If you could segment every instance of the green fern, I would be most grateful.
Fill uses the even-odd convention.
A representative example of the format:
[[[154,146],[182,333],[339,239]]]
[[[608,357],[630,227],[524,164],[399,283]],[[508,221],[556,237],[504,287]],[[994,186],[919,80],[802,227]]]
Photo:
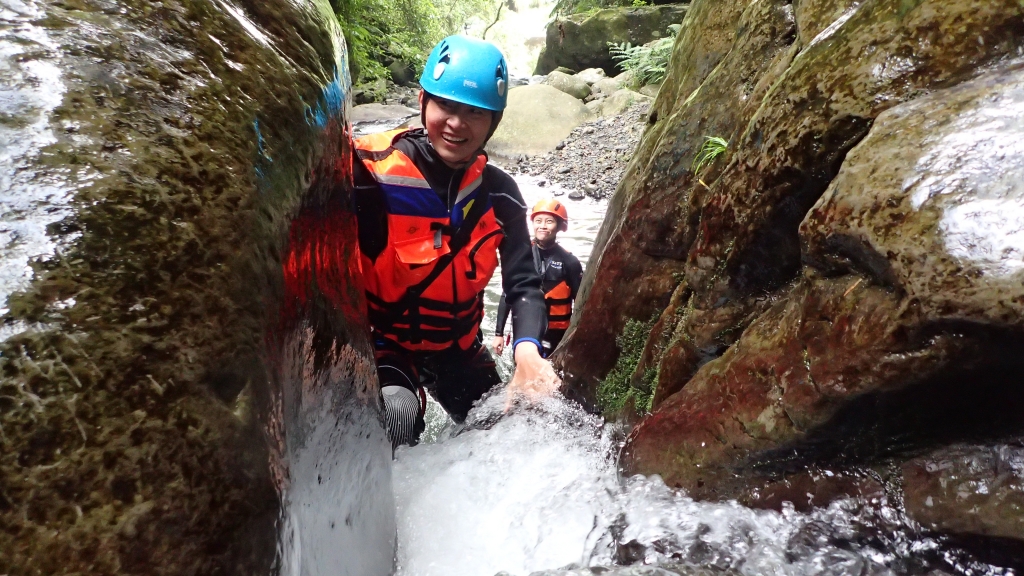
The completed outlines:
[[[669,36],[651,42],[643,45],[635,46],[628,42],[620,43],[608,43],[610,53],[620,69],[632,73],[631,87],[638,88],[646,85],[659,83],[663,80],[667,72],[675,37],[680,29],[680,25],[671,25],[669,29]]]
[[[705,140],[698,153],[695,157],[690,170],[695,174],[699,173],[703,168],[709,165],[728,148],[728,142],[724,138],[709,136],[705,136]]]

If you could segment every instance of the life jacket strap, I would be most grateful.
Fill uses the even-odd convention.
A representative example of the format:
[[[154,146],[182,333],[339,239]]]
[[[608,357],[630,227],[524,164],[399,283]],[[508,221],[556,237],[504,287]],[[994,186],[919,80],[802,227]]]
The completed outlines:
[[[442,303],[422,298],[423,293],[441,274],[449,266],[460,251],[466,247],[477,224],[489,208],[486,190],[481,190],[461,225],[454,231],[449,242],[449,252],[438,258],[429,274],[421,281],[407,289],[405,294],[397,302],[389,303],[371,295],[371,302],[375,299],[378,306],[392,311],[385,316],[378,316],[379,322],[398,319],[407,319],[409,327],[406,340],[414,344],[422,343],[421,325],[422,319],[420,311],[424,303],[436,305]],[[456,312],[466,304],[444,302],[442,310],[451,314],[453,322],[460,323]],[[438,224],[435,233],[453,232],[452,226]],[[391,331],[387,327],[393,326],[393,323],[376,324],[384,331]],[[482,301],[482,296],[478,294],[471,301]]]

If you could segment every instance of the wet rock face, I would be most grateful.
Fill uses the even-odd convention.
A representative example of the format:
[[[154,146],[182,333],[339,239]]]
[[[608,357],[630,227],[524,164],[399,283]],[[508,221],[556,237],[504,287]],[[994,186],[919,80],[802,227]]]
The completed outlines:
[[[641,45],[668,34],[668,26],[678,24],[683,20],[687,7],[680,5],[664,5],[623,8],[612,8],[601,10],[592,15],[574,15],[567,18],[556,18],[547,27],[545,48],[541,51],[534,73],[545,75],[560,67],[565,67],[577,72],[589,68],[602,68],[610,77],[618,74],[615,61],[608,50],[608,42],[618,43],[629,42],[634,46]]]
[[[0,571],[21,574],[92,573],[201,574],[266,572],[274,558],[276,519],[290,480],[283,389],[332,371],[336,397],[361,398],[362,411],[374,414],[371,381],[338,366],[366,364],[369,348],[361,331],[346,328],[363,324],[354,304],[332,318],[313,321],[308,304],[283,304],[282,266],[292,220],[300,205],[317,206],[344,184],[349,153],[344,136],[348,83],[343,40],[327,2],[262,2],[236,6],[212,2],[19,1],[0,10],[1,82],[15,90],[0,127],[6,143],[0,204],[43,192],[46,204],[15,213],[4,210],[4,226],[33,226],[45,211],[59,214],[46,231],[53,246],[36,250],[32,276],[16,284],[5,309],[0,358]],[[286,362],[283,347],[297,347],[295,333],[318,336],[308,350],[341,349],[345,354],[309,353],[316,362]],[[4,272],[10,271],[15,244],[0,246]],[[333,279],[349,284],[352,270],[343,267]]]
[[[652,120],[672,118],[672,120],[651,123],[611,201],[576,302],[587,312],[574,316],[574,324],[556,355],[556,362],[565,367],[569,386],[591,402],[599,380],[612,368],[618,353],[614,342],[629,318],[645,321],[664,309],[682,274],[686,251],[698,229],[685,195],[697,185],[696,193],[703,197],[703,188],[688,170],[706,134],[719,134],[743,125],[756,108],[756,94],[763,94],[769,86],[744,83],[744,78],[758,77],[771,69],[776,59],[786,60],[793,33],[792,10],[786,2],[752,4],[746,13],[744,4],[711,9],[700,3],[692,5],[693,13],[683,23],[670,71],[649,116]],[[697,92],[685,86],[693,75],[706,75],[717,68],[716,81]],[[697,65],[679,58],[678,53],[692,53]],[[742,47],[729,53],[733,39]],[[738,33],[732,33],[738,18],[741,25]],[[717,65],[728,55],[728,65]],[[667,100],[678,93],[680,101]]]
[[[963,534],[974,534],[1019,539],[1024,532],[1024,450],[1019,446],[973,446],[957,445],[911,460],[903,465],[904,488],[907,511],[914,520],[933,530]]]
[[[1024,66],[1008,65],[999,72],[913,100],[880,116],[863,142],[849,154],[843,169],[800,227],[806,261],[829,274],[859,272],[880,285],[896,288],[915,301],[921,313],[930,321],[953,320],[1019,327],[1024,315],[1024,148],[1018,142],[1024,130]]]
[[[1024,373],[1018,350],[1024,336],[1022,280],[1024,206],[1019,141],[1024,132],[1020,122],[1024,9],[1016,2],[874,1],[857,4],[830,2],[693,4],[683,25],[667,78],[653,106],[648,129],[611,205],[585,277],[573,325],[556,356],[572,392],[589,399],[615,359],[614,338],[628,319],[646,320],[660,313],[656,355],[640,364],[658,377],[654,411],[631,434],[624,461],[628,471],[659,474],[699,498],[750,498],[749,490],[782,471],[793,472],[818,464],[898,462],[932,448],[970,438],[992,441],[1022,433],[1015,390]],[[694,160],[706,136],[720,136],[730,143],[722,155],[694,174]]]

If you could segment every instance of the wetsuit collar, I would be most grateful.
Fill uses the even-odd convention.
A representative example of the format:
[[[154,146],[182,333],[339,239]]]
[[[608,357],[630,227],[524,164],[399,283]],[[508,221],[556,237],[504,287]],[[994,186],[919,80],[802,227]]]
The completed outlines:
[[[431,144],[428,137],[423,129],[414,129],[406,133],[395,143],[396,147],[412,159],[431,187],[441,199],[448,203],[448,194],[453,182],[459,182],[466,167],[452,168],[445,164]]]
[[[537,240],[533,239],[532,243],[540,249],[545,251],[553,249],[557,244],[558,246],[557,240],[552,240],[549,245],[545,245]]]

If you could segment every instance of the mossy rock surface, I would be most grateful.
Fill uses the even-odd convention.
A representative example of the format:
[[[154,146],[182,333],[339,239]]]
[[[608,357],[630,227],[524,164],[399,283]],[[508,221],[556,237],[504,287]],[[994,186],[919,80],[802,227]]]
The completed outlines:
[[[1024,47],[1024,9],[1018,1],[986,2],[876,0],[856,5],[828,0],[803,3],[698,0],[692,4],[677,38],[668,74],[653,104],[648,129],[610,205],[581,288],[571,326],[554,359],[574,396],[593,400],[619,354],[615,339],[629,322],[662,315],[638,370],[658,372],[653,413],[634,428],[622,459],[626,471],[658,475],[697,499],[747,498],[752,489],[815,466],[897,466],[916,455],[981,437],[997,446],[1022,436],[1020,388],[1024,370],[1018,351],[1024,339],[1020,221],[1023,206],[1018,141],[1024,129],[1019,120],[1024,73],[1017,56]],[[695,174],[694,160],[709,135],[728,142],[722,155]],[[1004,535],[1006,527],[976,534]],[[915,498],[926,500],[928,483]]]
[[[282,261],[293,217],[303,203],[316,204],[333,188],[334,166],[349,161],[344,114],[350,98],[344,41],[328,2],[259,2],[237,9],[208,1],[106,2],[83,0],[41,4],[23,13],[6,12],[0,42],[6,46],[0,81],[16,90],[20,104],[3,129],[20,126],[13,138],[11,165],[19,170],[8,191],[14,199],[44,190],[60,216],[46,231],[56,248],[32,263],[33,277],[9,297],[0,354],[0,572],[15,574],[251,574],[268,572],[275,555],[276,524],[288,469],[267,419],[280,383],[271,343],[283,309]],[[365,338],[350,341],[364,357],[369,353]]]
[[[682,22],[688,6],[672,4],[657,6],[611,8],[601,10],[591,15],[575,15],[565,18],[557,18],[547,25],[546,43],[539,57],[534,73],[544,75],[560,67],[576,70],[584,70],[590,68],[602,68],[609,77],[618,74],[615,61],[608,49],[609,42],[618,44],[628,42],[635,46],[669,35],[668,26]]]
[[[544,83],[557,89],[577,99],[582,100],[591,94],[591,89],[587,82],[574,75],[569,75],[556,71],[549,73]]]

